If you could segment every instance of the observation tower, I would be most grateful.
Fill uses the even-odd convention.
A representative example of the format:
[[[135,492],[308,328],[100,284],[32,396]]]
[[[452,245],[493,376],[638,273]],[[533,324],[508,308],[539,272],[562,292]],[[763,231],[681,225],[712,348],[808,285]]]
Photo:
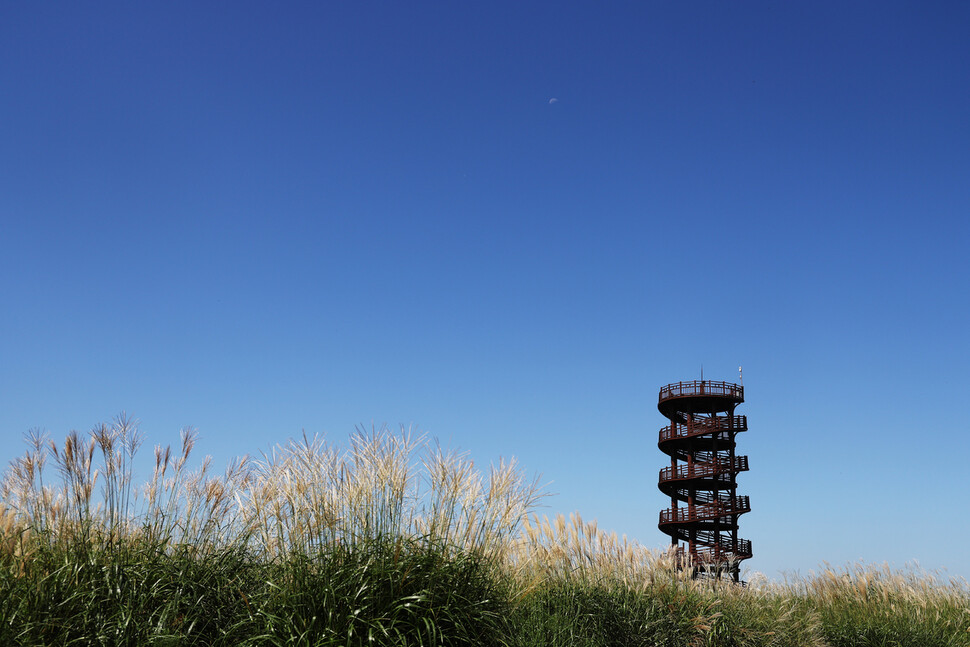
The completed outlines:
[[[683,565],[690,563],[694,576],[720,577],[729,574],[738,583],[741,561],[753,557],[751,542],[738,537],[738,517],[750,510],[749,496],[738,496],[736,478],[739,473],[748,470],[748,457],[735,455],[736,434],[747,430],[746,416],[734,414],[735,408],[744,401],[743,386],[734,383],[701,380],[668,384],[660,389],[658,409],[671,423],[660,430],[658,448],[670,457],[670,466],[660,470],[658,488],[671,499],[670,507],[660,512],[659,529],[670,536]]]

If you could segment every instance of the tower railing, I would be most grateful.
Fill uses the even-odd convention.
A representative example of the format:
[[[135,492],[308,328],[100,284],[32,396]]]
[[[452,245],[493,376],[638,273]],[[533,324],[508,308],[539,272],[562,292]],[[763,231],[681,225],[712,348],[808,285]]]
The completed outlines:
[[[723,502],[699,504],[689,507],[668,508],[660,512],[660,524],[673,523],[684,523],[698,521],[710,520],[732,515],[739,515],[750,511],[750,502],[748,496],[736,496],[729,502]]]
[[[660,442],[676,438],[686,438],[699,435],[706,435],[718,431],[732,431],[739,432],[747,430],[747,418],[743,415],[729,417],[725,416],[718,416],[714,418],[694,419],[692,424],[683,423],[675,425],[668,425],[660,430]]]
[[[659,477],[660,482],[676,480],[699,479],[726,473],[730,474],[749,470],[747,456],[736,456],[733,461],[717,461],[709,463],[697,462],[690,464],[678,464],[675,469],[668,467],[661,469]]]
[[[666,385],[660,389],[659,399],[661,402],[667,399],[675,397],[715,395],[735,398],[743,402],[743,386],[727,382],[702,380],[684,381]]]

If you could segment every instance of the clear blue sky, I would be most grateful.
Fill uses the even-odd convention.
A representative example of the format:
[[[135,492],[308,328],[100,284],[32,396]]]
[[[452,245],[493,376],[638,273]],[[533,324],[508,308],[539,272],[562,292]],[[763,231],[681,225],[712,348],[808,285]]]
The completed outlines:
[[[741,523],[756,552],[747,568],[773,576],[856,560],[918,563],[969,579],[970,373],[970,6],[966,3],[841,2],[429,3],[4,2],[0,12],[0,462],[22,453],[22,432],[38,426],[59,437],[128,411],[139,419],[150,444],[176,442],[182,425],[199,428],[199,450],[221,462],[309,431],[344,440],[357,424],[411,424],[485,463],[509,455],[551,484],[545,513],[576,511],[649,546],[665,546],[656,518],[667,503],[655,485],[666,458],[658,449],[657,391],[664,383],[699,378],[734,380],[743,364],[750,431],[738,438],[752,468],[738,479],[754,510]]]

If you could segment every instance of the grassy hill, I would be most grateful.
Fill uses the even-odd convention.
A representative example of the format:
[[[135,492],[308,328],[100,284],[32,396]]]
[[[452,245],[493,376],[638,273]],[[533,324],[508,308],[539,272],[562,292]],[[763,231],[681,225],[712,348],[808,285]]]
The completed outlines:
[[[140,488],[133,483],[131,462],[143,439],[130,419],[122,417],[83,436],[74,432],[59,445],[33,433],[28,453],[10,465],[0,487],[0,645],[310,645],[729,646],[892,645],[922,647],[970,645],[970,594],[965,583],[940,581],[932,575],[856,565],[784,583],[756,579],[743,588],[724,581],[690,579],[673,558],[602,531],[578,517],[541,519],[533,514],[542,492],[512,461],[481,470],[470,459],[403,431],[357,432],[345,449],[310,437],[280,447],[260,460],[239,459],[217,474],[206,459],[198,469],[188,469],[195,436],[185,432],[179,450],[156,448],[154,476]]]

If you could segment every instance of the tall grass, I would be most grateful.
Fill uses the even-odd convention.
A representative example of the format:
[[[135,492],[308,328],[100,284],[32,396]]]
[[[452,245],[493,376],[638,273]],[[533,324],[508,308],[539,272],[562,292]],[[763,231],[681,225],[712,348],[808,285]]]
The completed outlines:
[[[0,486],[0,645],[509,645],[514,646],[581,645],[970,645],[970,593],[964,583],[944,582],[929,575],[859,565],[774,584],[756,576],[746,588],[723,581],[693,581],[672,555],[649,550],[578,517],[539,518],[535,513],[544,493],[512,460],[481,469],[465,455],[448,450],[409,430],[359,429],[346,446],[307,436],[276,447],[255,460],[244,456],[217,473],[208,458],[193,468],[190,458],[197,439],[193,431],[183,430],[180,448],[155,447],[153,472],[144,486],[135,486],[132,463],[143,439],[134,420],[123,415],[85,435],[72,431],[59,446],[37,431],[28,434],[28,451],[8,467]]]
[[[134,421],[122,415],[110,425],[99,425],[86,437],[72,431],[59,447],[37,432],[29,434],[30,450],[11,465],[1,484],[3,586],[0,590],[0,644],[68,644],[75,641],[109,644],[163,643],[174,640],[188,644],[496,644],[505,643],[509,584],[500,572],[500,562],[516,539],[518,528],[541,494],[535,481],[526,479],[512,460],[481,471],[464,455],[448,451],[408,432],[358,431],[346,449],[309,437],[276,448],[259,459],[234,460],[222,474],[214,474],[208,458],[194,471],[188,466],[196,434],[183,430],[180,451],[156,446],[153,476],[141,490],[132,487],[132,459],[141,439]]]
[[[825,639],[832,644],[901,645],[970,645],[970,596],[965,582],[954,580],[946,581],[934,575],[916,571],[893,571],[888,566],[856,565],[837,569],[829,567],[817,575],[790,583],[787,591],[821,619]]]

